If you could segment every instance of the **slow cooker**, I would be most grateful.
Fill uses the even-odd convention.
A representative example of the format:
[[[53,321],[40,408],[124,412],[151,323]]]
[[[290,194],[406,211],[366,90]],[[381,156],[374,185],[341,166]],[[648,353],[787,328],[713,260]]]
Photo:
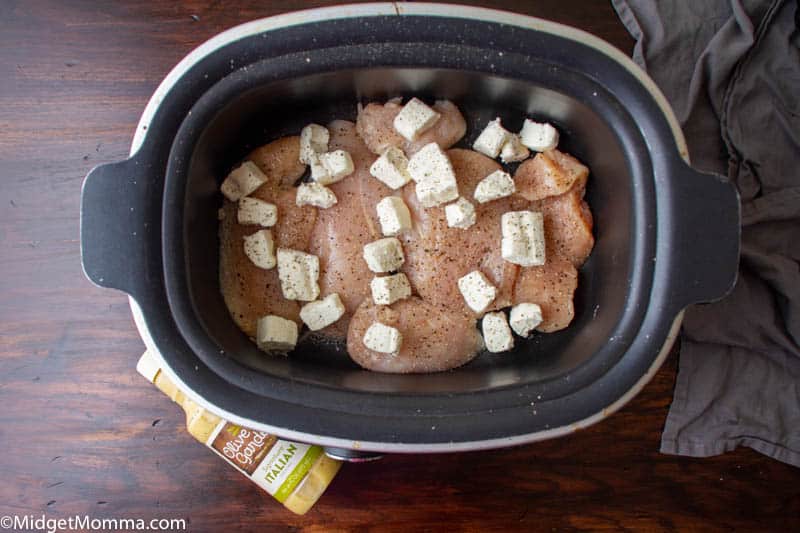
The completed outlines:
[[[128,293],[134,318],[148,349],[162,357],[166,373],[202,406],[235,422],[294,440],[324,445],[339,457],[381,452],[443,452],[504,447],[560,436],[604,419],[636,395],[658,370],[674,342],[685,306],[724,297],[735,281],[739,248],[739,201],[734,187],[723,177],[700,173],[689,167],[685,139],[665,98],[646,74],[619,50],[583,31],[535,18],[493,10],[442,4],[376,3],[308,10],[257,20],[225,31],[194,50],[168,74],[148,103],[137,128],[128,160],[94,168],[84,182],[81,211],[81,247],[85,273],[95,284]],[[287,134],[296,134],[305,124],[339,118],[354,120],[358,103],[410,96],[452,99],[468,121],[467,146],[488,121],[498,116],[511,125],[529,116],[550,121],[563,133],[560,147],[585,162],[592,170],[586,195],[594,213],[596,246],[580,273],[573,325],[558,333],[535,335],[504,355],[483,354],[462,368],[430,375],[388,375],[364,371],[351,362],[341,345],[302,342],[289,358],[263,355],[232,322],[219,292],[217,210],[222,203],[218,188],[228,169],[254,147]]]

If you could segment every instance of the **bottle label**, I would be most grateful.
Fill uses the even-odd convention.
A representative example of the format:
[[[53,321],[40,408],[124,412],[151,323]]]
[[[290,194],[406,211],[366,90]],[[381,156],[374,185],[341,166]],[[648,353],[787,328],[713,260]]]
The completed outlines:
[[[281,440],[265,432],[247,428],[222,420],[211,434],[206,444],[238,469],[247,475],[256,483],[279,501],[284,502],[302,480],[322,453],[320,446],[314,446]]]
[[[247,475],[252,475],[263,459],[273,446],[277,439],[273,436],[261,431],[256,431],[223,421],[219,424],[219,430],[212,433],[212,437],[207,444],[226,458]]]

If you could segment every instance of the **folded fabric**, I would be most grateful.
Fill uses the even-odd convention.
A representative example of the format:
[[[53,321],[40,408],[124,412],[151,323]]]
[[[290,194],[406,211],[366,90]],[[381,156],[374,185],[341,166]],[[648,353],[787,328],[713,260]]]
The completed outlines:
[[[686,313],[682,332],[678,379],[660,445],[663,453],[697,456],[716,455],[743,445],[780,460],[800,467],[800,36],[797,1],[681,0],[611,0],[619,16],[636,41],[634,60],[647,70],[668,98],[686,135],[693,167],[727,174],[740,191],[742,206],[742,249],[738,283],[731,295],[716,303],[693,306]]]

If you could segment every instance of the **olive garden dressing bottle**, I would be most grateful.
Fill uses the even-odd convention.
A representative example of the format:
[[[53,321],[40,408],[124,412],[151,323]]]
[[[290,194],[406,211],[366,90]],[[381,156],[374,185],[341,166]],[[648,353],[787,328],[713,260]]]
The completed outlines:
[[[188,398],[168,377],[159,366],[159,362],[149,352],[145,352],[137,364],[137,371],[153,383],[185,411],[188,431],[192,436],[210,448],[294,513],[302,515],[311,508],[328,486],[340,468],[341,462],[326,456],[321,447],[281,440],[267,433],[233,424],[209,412]]]

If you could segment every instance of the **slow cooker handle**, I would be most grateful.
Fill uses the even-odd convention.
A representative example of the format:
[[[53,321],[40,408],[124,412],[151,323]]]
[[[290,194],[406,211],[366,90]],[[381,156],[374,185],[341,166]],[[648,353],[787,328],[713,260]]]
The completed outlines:
[[[98,286],[118,289],[134,296],[152,281],[151,262],[160,259],[149,251],[152,242],[159,242],[157,234],[160,230],[158,215],[160,208],[159,193],[151,180],[145,178],[149,165],[144,164],[136,157],[124,161],[97,166],[90,171],[83,184],[81,196],[80,232],[82,266],[86,277]]]
[[[740,202],[737,189],[725,176],[697,171],[681,160],[674,168],[672,184],[674,188],[671,213],[674,218],[675,232],[669,253],[672,260],[671,274],[683,283],[674,283],[673,301],[680,310],[691,304],[721,299],[731,291],[737,279],[740,245]]]

